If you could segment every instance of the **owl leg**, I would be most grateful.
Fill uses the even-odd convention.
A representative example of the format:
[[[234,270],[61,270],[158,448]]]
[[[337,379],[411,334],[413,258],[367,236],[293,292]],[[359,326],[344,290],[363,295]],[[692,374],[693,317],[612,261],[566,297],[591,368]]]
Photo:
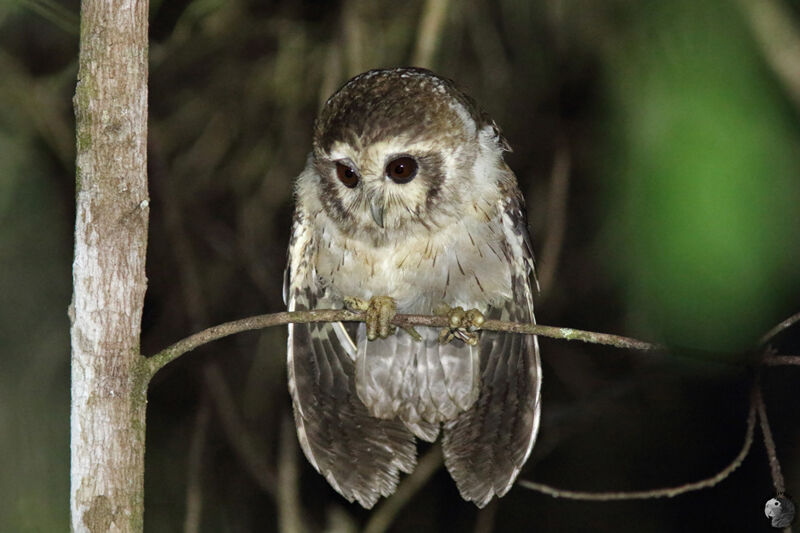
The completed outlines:
[[[478,342],[478,334],[477,332],[485,321],[484,315],[476,309],[472,309],[465,311],[461,306],[451,308],[445,304],[441,304],[434,310],[437,315],[449,317],[449,327],[442,329],[439,338],[440,343],[445,344],[450,342],[453,338],[457,338],[466,343],[475,346]]]
[[[378,338],[386,338],[395,333],[396,328],[390,324],[396,313],[396,303],[394,299],[388,296],[373,296],[368,302],[360,298],[352,297],[344,297],[344,303],[347,308],[353,310],[364,311],[366,314],[365,320],[368,340],[374,340]]]

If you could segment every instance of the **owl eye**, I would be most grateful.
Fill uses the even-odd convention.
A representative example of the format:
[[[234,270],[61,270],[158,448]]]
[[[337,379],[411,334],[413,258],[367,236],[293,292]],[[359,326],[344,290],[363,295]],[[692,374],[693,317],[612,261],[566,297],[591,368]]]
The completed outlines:
[[[346,186],[349,188],[353,188],[359,183],[359,178],[358,174],[354,169],[347,165],[338,161],[336,164],[336,170],[338,179]]]
[[[395,183],[402,184],[410,182],[416,175],[418,168],[418,163],[411,157],[406,156],[393,159],[386,167],[386,176],[394,181]]]

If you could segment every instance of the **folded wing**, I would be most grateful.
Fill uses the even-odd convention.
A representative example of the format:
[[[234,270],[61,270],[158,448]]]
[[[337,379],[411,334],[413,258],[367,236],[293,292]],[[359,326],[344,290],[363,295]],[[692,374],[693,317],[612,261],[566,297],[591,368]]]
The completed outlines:
[[[413,434],[398,420],[373,418],[356,395],[354,377],[355,346],[341,323],[289,324],[288,355],[289,386],[292,397],[299,440],[306,457],[337,491],[350,501],[357,501],[364,507],[372,507],[380,496],[388,496],[396,490],[400,471],[410,473],[416,465],[416,448]],[[323,298],[315,283],[312,256],[314,248],[310,232],[304,223],[303,213],[297,212],[290,245],[285,291],[289,310],[315,309]]]
[[[445,463],[464,498],[483,508],[494,496],[502,496],[509,490],[530,453],[538,431],[540,416],[541,372],[537,342],[535,336],[483,331],[480,340],[480,395],[474,406],[443,426],[443,448]],[[510,278],[512,299],[489,310],[488,318],[534,323],[532,288],[533,272],[533,259],[521,199],[517,194],[509,195],[510,199],[502,207],[506,254],[512,265]]]

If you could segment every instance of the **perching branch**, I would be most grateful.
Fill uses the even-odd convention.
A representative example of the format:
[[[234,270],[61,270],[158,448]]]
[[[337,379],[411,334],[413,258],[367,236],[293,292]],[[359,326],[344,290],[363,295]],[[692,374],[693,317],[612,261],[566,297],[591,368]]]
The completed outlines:
[[[713,487],[725,479],[740,466],[750,450],[752,445],[756,418],[757,406],[760,399],[760,391],[756,382],[751,393],[750,403],[744,440],[740,451],[728,465],[713,476],[694,482],[672,487],[638,491],[590,492],[575,491],[559,489],[545,484],[524,480],[519,480],[517,484],[526,488],[547,494],[553,497],[589,501],[637,500],[642,499],[669,498],[690,492]]]
[[[762,421],[765,439],[776,489],[783,486],[774,446],[770,446],[771,439],[758,378],[752,389],[744,440],[740,451],[730,463],[716,474],[701,480],[672,487],[638,491],[586,492],[559,489],[545,484],[524,480],[517,481],[520,486],[556,497],[588,501],[603,501],[649,499],[671,497],[712,487],[724,480],[741,465],[751,449],[757,413]],[[151,376],[164,366],[184,354],[206,343],[240,332],[293,323],[330,322],[364,322],[365,312],[329,309],[308,311],[282,312],[255,316],[214,326],[181,340],[146,360]],[[487,320],[481,328],[485,330],[537,335],[564,340],[579,340],[584,342],[645,351],[666,350],[664,346],[627,337],[567,328],[492,320]],[[448,326],[448,318],[442,316],[397,314],[390,323],[398,327],[421,326],[444,328]],[[764,365],[800,364],[800,356],[784,356],[768,355],[761,359]],[[761,344],[766,343],[775,335],[797,322],[799,314],[784,321],[762,337]],[[381,518],[370,522],[378,531],[383,529],[397,510],[397,505],[388,505],[385,517],[378,513]],[[439,465],[436,455],[431,454],[431,465],[425,468],[425,479]]]
[[[760,386],[756,385],[756,390],[755,401],[764,442],[770,466],[771,475],[774,487],[777,495],[783,496],[785,492],[785,483],[781,468],[780,463],[777,457],[776,448],[771,429],[767,416],[764,402]]]
[[[292,323],[335,322],[364,322],[366,313],[360,311],[338,310],[321,310],[284,312],[255,316],[214,326],[194,334],[178,342],[147,359],[147,363],[151,376],[167,364],[184,354],[204,344],[236,333]],[[662,345],[622,336],[568,328],[493,320],[486,320],[480,329],[488,331],[500,331],[524,334],[532,334],[561,340],[577,340],[589,343],[607,345],[623,349],[630,349],[644,351],[657,351],[667,349]],[[443,328],[448,326],[448,318],[443,316],[403,314],[397,314],[390,323],[398,327],[423,326]]]
[[[324,309],[320,310],[283,312],[254,316],[213,326],[181,340],[145,360],[151,377],[167,364],[188,352],[208,343],[237,333],[293,323],[346,322],[365,322],[365,313],[360,311]],[[494,320],[486,320],[480,329],[488,331],[501,331],[522,334],[531,334],[560,340],[576,340],[592,344],[606,345],[622,349],[645,351],[664,351],[668,348],[663,345],[622,336],[570,328]],[[443,328],[448,326],[448,317],[429,315],[397,314],[390,323],[398,327],[421,326]],[[771,355],[763,358],[763,363],[770,366],[785,365],[800,365],[800,356],[786,355]],[[781,323],[786,324],[793,317]]]

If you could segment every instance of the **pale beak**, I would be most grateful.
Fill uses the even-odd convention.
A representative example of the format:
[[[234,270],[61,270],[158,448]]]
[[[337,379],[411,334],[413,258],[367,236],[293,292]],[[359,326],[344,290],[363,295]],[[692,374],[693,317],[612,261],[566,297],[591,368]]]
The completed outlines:
[[[382,195],[376,195],[371,197],[369,202],[371,214],[374,221],[379,227],[383,228],[384,226],[383,215],[384,217],[384,206],[383,199]]]

